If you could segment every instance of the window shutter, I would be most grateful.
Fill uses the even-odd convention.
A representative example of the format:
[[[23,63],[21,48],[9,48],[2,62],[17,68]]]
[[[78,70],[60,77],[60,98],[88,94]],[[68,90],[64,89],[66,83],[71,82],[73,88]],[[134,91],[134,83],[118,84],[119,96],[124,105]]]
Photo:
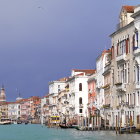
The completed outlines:
[[[126,39],[125,42],[126,40],[126,54],[128,54],[128,41],[130,40]]]

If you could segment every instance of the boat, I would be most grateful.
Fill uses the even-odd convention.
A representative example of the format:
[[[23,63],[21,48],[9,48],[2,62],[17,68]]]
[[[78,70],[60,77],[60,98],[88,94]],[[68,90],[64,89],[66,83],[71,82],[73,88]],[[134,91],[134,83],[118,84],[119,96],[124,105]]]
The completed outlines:
[[[59,124],[60,128],[65,128],[65,129],[69,128],[67,125],[63,124]]]
[[[58,125],[62,128],[75,128],[73,127],[75,126],[71,125],[60,124]]]
[[[134,126],[126,126],[128,127],[124,127],[120,129],[120,133],[134,133],[136,131],[136,127]]]
[[[9,119],[4,119],[0,121],[0,125],[7,125],[12,124],[11,120]]]
[[[87,129],[84,127],[76,127],[76,129],[81,131],[85,131]]]
[[[17,123],[18,124],[22,124],[22,121],[18,120]]]

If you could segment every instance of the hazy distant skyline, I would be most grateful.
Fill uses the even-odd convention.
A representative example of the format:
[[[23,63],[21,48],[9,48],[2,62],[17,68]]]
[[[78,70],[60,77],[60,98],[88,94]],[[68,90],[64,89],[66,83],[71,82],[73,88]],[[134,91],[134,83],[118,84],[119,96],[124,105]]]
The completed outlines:
[[[118,18],[122,5],[138,5],[140,2],[139,0],[0,0],[0,84],[5,86],[7,98],[9,101],[14,100],[18,95],[17,88],[23,98],[29,97],[34,95],[42,96],[48,93],[48,82],[70,75],[71,69],[95,69],[95,60],[102,50],[110,48],[110,40],[109,35],[115,31]]]

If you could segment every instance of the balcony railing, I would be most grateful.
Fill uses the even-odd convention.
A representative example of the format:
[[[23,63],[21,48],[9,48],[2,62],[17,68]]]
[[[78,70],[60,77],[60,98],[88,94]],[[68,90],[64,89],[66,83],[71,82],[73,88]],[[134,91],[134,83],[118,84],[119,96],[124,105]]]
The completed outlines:
[[[104,73],[108,72],[111,68],[111,64],[110,66],[111,63],[107,63],[104,68]]]
[[[126,59],[126,54],[124,53],[125,54],[118,55],[116,58],[117,63],[118,62],[127,60]]]
[[[110,104],[107,104],[103,105],[103,108],[107,109],[110,108]]]
[[[72,104],[71,105],[70,103],[69,108],[73,108],[72,109],[76,107]]]
[[[79,104],[79,108],[83,108],[83,104]]]
[[[140,54],[140,47],[133,47],[134,55],[136,55]]]
[[[118,83],[118,85],[116,82],[116,85],[117,91],[122,92],[126,92],[126,84],[122,83]]]
[[[102,87],[104,89],[110,88],[110,84],[107,84]]]
[[[139,82],[137,83],[136,84],[136,89],[140,89],[140,82]]]
[[[127,107],[131,108],[134,108],[135,106],[136,105],[132,104]]]

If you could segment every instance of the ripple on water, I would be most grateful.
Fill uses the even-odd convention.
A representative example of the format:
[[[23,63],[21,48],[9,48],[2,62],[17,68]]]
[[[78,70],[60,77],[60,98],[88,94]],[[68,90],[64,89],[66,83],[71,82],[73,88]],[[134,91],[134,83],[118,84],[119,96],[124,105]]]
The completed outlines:
[[[139,140],[140,134],[131,134],[125,135],[127,134],[120,135],[116,135],[115,132],[111,131],[80,131],[73,129],[66,129],[68,130],[62,129],[58,129],[48,128],[44,126],[43,127],[40,125],[9,125],[5,126],[0,126],[0,140]]]

